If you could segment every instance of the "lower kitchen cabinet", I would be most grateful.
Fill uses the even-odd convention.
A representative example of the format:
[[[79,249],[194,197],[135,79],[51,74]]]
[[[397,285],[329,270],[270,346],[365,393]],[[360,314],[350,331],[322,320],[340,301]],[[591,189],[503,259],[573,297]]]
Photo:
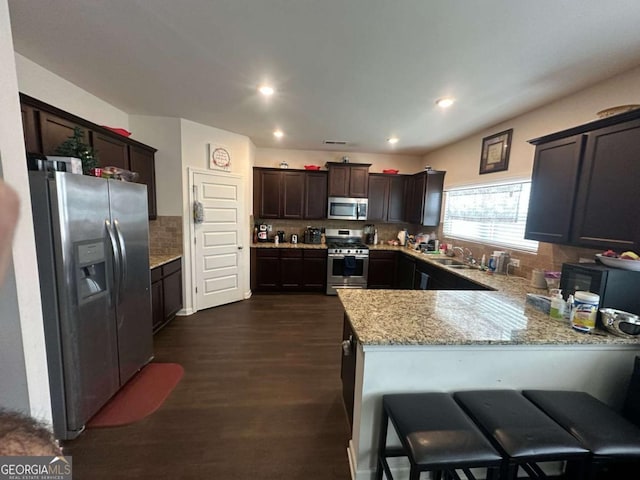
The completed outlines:
[[[409,256],[403,253],[399,253],[397,264],[397,275],[396,288],[401,289],[414,289],[414,280],[416,269],[416,260]]]
[[[388,251],[370,250],[369,255],[369,262],[367,283],[369,289],[393,289],[395,285],[396,267],[398,253],[394,251]]]
[[[251,248],[251,289],[256,292],[321,292],[325,290],[326,284],[326,249],[315,249],[265,248]]]
[[[153,330],[156,332],[174,318],[183,305],[182,294],[182,259],[177,259],[151,270],[151,283]]]
[[[303,250],[303,287],[305,291],[313,291],[324,292],[326,288],[327,266],[327,254],[325,250],[317,249],[310,249],[308,250]]]
[[[343,323],[342,351],[341,368],[341,376],[343,396],[343,400],[350,424],[350,427],[353,427],[353,416],[355,385],[356,359],[356,354],[357,344],[354,332],[346,314],[345,313]]]

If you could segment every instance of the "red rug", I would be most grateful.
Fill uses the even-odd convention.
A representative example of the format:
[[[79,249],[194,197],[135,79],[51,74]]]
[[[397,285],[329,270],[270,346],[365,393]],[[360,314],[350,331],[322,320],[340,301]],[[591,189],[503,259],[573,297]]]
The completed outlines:
[[[121,426],[136,422],[151,414],[159,408],[182,378],[184,370],[181,365],[173,363],[150,363],[134,376],[87,424],[88,428]]]

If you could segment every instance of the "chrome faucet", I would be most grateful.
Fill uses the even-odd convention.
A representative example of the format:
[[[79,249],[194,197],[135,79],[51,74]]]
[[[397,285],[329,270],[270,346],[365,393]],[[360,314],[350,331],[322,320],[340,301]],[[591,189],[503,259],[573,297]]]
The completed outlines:
[[[453,247],[454,252],[459,251],[463,262],[472,265],[477,263],[476,259],[474,258],[473,253],[469,248],[464,248],[456,246],[457,247]]]

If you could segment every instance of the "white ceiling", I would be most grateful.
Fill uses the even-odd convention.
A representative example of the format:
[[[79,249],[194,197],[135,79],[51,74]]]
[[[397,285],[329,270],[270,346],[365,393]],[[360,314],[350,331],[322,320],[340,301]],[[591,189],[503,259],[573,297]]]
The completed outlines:
[[[24,56],[130,114],[180,117],[249,136],[258,147],[420,154],[507,119],[640,64],[640,2],[636,0],[481,0],[56,0],[9,0],[15,49]],[[445,113],[434,106],[435,99],[447,95],[456,97],[458,102]],[[267,101],[255,89],[262,82],[271,82],[278,92]],[[322,145],[324,140],[346,140],[350,145],[335,148]],[[278,142],[271,133],[279,127],[286,135]],[[401,139],[394,148],[385,141],[393,135]]]

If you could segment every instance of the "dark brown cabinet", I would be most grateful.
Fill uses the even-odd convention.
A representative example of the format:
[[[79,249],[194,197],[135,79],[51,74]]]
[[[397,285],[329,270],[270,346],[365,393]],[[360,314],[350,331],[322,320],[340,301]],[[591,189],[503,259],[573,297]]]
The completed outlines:
[[[305,291],[324,292],[326,288],[327,266],[327,254],[325,249],[305,249],[303,252],[303,288]]]
[[[636,165],[636,160],[640,155],[640,110],[600,120],[530,141],[536,148],[532,179],[532,190],[525,237],[548,242],[622,251],[640,249],[640,223],[634,220],[640,208],[640,170]]]
[[[21,111],[25,148],[26,152],[30,153],[33,152],[41,152],[42,148],[40,142],[41,137],[39,133],[40,129],[38,112],[33,108],[27,105],[21,104]]]
[[[327,184],[326,172],[309,172],[302,170],[289,170],[262,168],[254,168],[254,214],[257,218],[266,219],[316,219],[325,218],[326,214],[327,198],[326,194]]]
[[[298,171],[285,171],[274,169],[254,169],[254,216],[265,219],[275,218],[294,219],[302,219],[304,206],[304,191],[305,181],[304,172]]]
[[[345,312],[344,316],[342,344],[341,373],[342,390],[343,400],[350,424],[351,428],[353,427],[353,417],[355,389],[357,344],[355,333]]]
[[[327,206],[327,172],[314,172],[310,171],[305,173],[304,219],[322,219],[326,218]]]
[[[396,288],[409,290],[414,289],[416,267],[416,263],[415,259],[404,253],[399,253],[397,261],[397,271]]]
[[[403,176],[383,174],[369,174],[368,210],[367,221],[379,221],[389,223],[401,223],[405,221],[405,193],[407,176]]]
[[[20,93],[21,108],[26,151],[48,155],[56,155],[57,147],[74,134],[74,128],[79,127],[83,130],[85,142],[91,146],[97,153],[99,166],[112,166],[137,172],[140,176],[136,182],[147,185],[148,199],[148,212],[150,220],[157,217],[156,202],[155,175],[155,149],[129,138],[117,134],[107,129],[26,95]]]
[[[288,291],[323,292],[326,285],[326,249],[251,248],[251,287],[254,292],[284,292]]]
[[[85,142],[89,143],[87,136],[87,129],[81,125],[72,121],[42,110],[39,112],[42,152],[38,152],[47,155],[56,155],[56,150],[65,140],[74,135],[74,128],[79,127],[83,129],[84,134],[83,138]]]
[[[637,162],[640,157],[640,119],[597,130],[588,134],[576,199],[572,238],[573,243],[605,249],[632,250],[640,248],[640,223],[637,219],[640,209],[640,169]]]
[[[112,166],[123,169],[130,170],[129,159],[129,149],[127,143],[119,139],[96,132],[92,132],[92,145],[94,149],[98,153],[99,167]]]
[[[570,239],[570,230],[577,187],[579,170],[585,136],[581,134],[567,138],[554,141],[540,146],[536,149],[532,174],[532,183],[526,227],[525,237],[529,239],[553,243],[568,243]]]
[[[279,249],[280,261],[280,287],[281,291],[299,291],[302,289],[304,272],[303,261],[303,250]]]
[[[328,196],[363,198],[368,198],[369,172],[370,164],[349,164],[333,162],[327,162],[328,174]]]
[[[393,289],[395,285],[395,277],[397,258],[397,252],[393,251],[370,250],[369,255],[369,263],[367,284],[369,289]]]
[[[171,321],[176,315],[183,305],[182,294],[182,259],[177,259],[151,270],[151,287],[152,307],[153,329],[154,333]]]
[[[405,220],[410,223],[426,226],[439,226],[442,203],[443,187],[445,172],[441,171],[430,170],[416,174],[409,178],[406,193],[407,202],[406,205],[406,216]]]
[[[139,174],[138,182],[147,185],[148,206],[150,219],[155,219],[157,216],[157,209],[155,189],[155,150],[135,145],[129,145],[129,165],[131,170]]]

